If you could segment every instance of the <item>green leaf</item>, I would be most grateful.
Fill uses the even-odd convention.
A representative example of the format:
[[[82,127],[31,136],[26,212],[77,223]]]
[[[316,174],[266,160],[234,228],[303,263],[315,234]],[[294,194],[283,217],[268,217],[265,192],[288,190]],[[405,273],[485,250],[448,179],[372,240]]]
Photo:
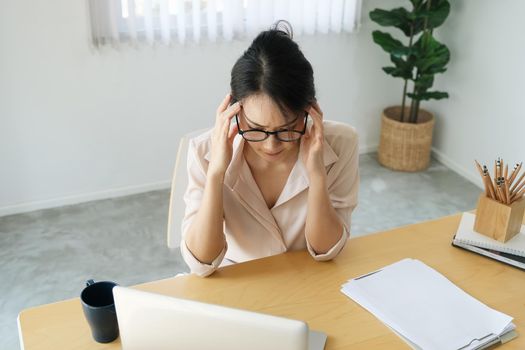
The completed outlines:
[[[428,23],[427,21],[428,28],[435,28],[441,26],[444,22],[448,16],[450,12],[450,4],[448,0],[428,0],[421,6],[421,11],[416,12],[417,17],[424,20],[426,18],[428,18]],[[429,10],[427,10],[427,2],[431,1],[431,5]]]
[[[369,17],[375,22],[382,26],[389,27],[394,27],[400,29],[406,36],[410,36],[411,32],[411,26],[413,21],[412,14],[403,8],[394,8],[396,9],[388,10],[376,9],[370,12]]]
[[[391,55],[390,58],[391,60],[394,64],[396,69],[395,74],[390,74],[397,77],[401,77],[406,80],[407,79],[412,79],[413,73],[415,67],[414,62],[411,58],[413,56],[409,56],[406,61],[402,58]]]
[[[400,41],[393,38],[390,34],[375,30],[372,34],[373,41],[381,47],[385,51],[396,57],[401,57],[410,54],[410,49],[404,46]]]
[[[410,77],[412,76],[405,71],[394,67],[383,67],[382,70],[386,73],[393,76],[394,77],[399,77],[404,79],[405,80],[412,78]]]
[[[417,35],[425,29],[425,19],[429,18],[428,19],[427,26],[428,29],[432,29],[442,25],[445,20],[448,16],[450,11],[450,5],[448,0],[428,0],[418,6],[414,8],[413,12],[411,14],[415,17],[412,19],[413,31],[414,35]],[[430,9],[427,9],[428,5],[428,1],[431,1]]]
[[[449,97],[448,93],[439,91],[432,91],[428,92],[429,91],[422,93],[418,94],[408,93],[407,96],[413,99],[418,100],[427,100],[434,99],[438,100]]]
[[[428,32],[423,34],[414,45],[412,51],[415,57],[415,66],[417,67],[420,74],[433,74],[445,72],[445,67],[450,59],[450,50],[444,45],[439,42]]]
[[[416,9],[422,4],[423,0],[410,0],[410,1],[412,4],[414,8],[415,9]]]
[[[417,77],[414,82],[416,91],[421,91],[419,92],[425,91],[432,87],[434,80],[434,75],[432,74],[425,74]]]
[[[396,67],[392,67],[388,66],[390,67],[383,67],[382,70],[386,73],[395,77],[398,77],[397,72],[396,74],[397,70]]]

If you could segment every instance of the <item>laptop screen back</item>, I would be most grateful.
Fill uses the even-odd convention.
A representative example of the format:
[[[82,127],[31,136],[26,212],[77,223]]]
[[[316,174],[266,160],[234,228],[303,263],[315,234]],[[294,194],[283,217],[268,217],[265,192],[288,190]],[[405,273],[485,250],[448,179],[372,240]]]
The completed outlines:
[[[308,325],[304,322],[231,308],[160,295],[117,286],[113,290],[122,346],[122,350],[167,349],[202,350],[231,350],[235,349],[266,350],[308,350]]]

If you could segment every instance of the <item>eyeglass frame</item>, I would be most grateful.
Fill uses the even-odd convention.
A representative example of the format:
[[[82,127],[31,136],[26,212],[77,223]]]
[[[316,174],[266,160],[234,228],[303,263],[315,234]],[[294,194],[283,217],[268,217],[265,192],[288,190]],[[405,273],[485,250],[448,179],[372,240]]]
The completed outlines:
[[[248,142],[261,142],[267,140],[271,135],[275,135],[276,139],[282,142],[294,142],[300,140],[302,136],[304,136],[306,132],[308,114],[305,110],[304,119],[305,119],[304,123],[304,127],[302,131],[293,129],[285,129],[273,131],[268,131],[261,129],[257,129],[241,130],[238,118],[238,114],[235,115],[235,117],[238,129],[238,133]],[[255,132],[253,131],[265,133],[266,137],[260,140],[249,140],[245,138],[244,134],[247,132]],[[299,138],[292,140],[283,140],[277,135],[282,132],[295,132],[300,134]],[[294,121],[300,118],[298,117]]]

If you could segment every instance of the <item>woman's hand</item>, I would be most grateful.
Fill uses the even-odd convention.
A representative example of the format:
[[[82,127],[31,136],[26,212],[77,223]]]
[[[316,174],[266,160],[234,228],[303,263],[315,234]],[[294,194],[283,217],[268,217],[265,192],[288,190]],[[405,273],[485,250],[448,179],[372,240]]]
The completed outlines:
[[[230,128],[230,124],[232,117],[240,112],[240,103],[238,102],[230,106],[229,105],[232,98],[231,94],[228,94],[221,103],[216,112],[216,122],[212,132],[211,143],[211,158],[208,170],[208,176],[213,175],[224,176],[225,173],[231,161],[233,149],[233,140],[238,131],[237,124]]]
[[[324,133],[323,124],[323,114],[317,102],[314,102],[307,111],[312,119],[313,123],[312,127],[308,129],[303,137],[302,145],[303,149],[303,158],[302,160],[305,165],[310,177],[315,176],[325,176],[326,174],[324,165],[323,154]]]

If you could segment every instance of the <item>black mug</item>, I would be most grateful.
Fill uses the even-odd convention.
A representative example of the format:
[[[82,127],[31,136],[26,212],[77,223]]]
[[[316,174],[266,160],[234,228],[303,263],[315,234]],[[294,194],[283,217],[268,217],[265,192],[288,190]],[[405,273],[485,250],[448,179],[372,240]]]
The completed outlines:
[[[94,340],[100,343],[108,343],[113,341],[118,337],[119,333],[114,301],[112,289],[118,285],[113,282],[105,281],[95,282],[92,280],[88,280],[85,287],[81,293],[80,298],[85,316],[90,326]]]

